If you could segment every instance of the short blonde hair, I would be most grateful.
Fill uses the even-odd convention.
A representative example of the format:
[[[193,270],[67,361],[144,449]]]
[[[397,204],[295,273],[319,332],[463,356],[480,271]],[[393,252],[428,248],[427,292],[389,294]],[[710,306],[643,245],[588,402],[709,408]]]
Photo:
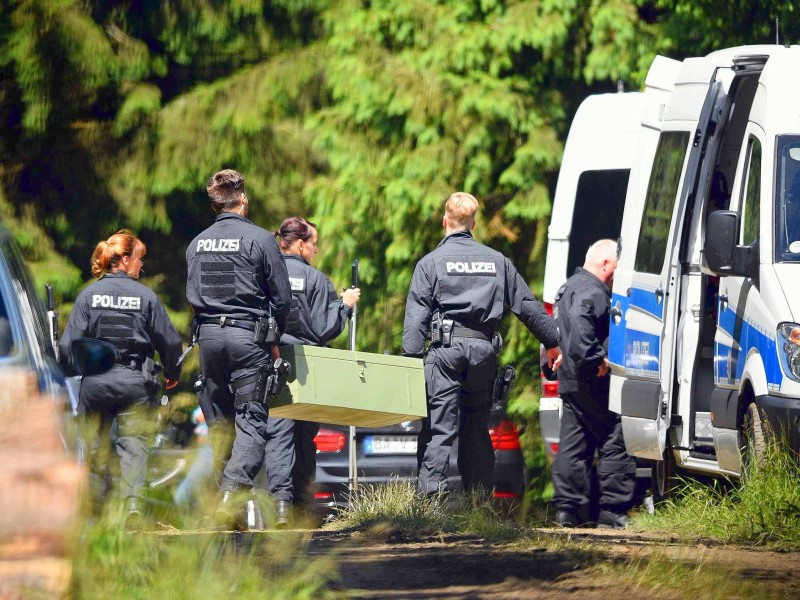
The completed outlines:
[[[475,218],[479,205],[475,197],[465,192],[456,192],[451,195],[446,202],[445,209],[445,213],[449,226],[454,229],[460,227],[466,230],[470,229]]]

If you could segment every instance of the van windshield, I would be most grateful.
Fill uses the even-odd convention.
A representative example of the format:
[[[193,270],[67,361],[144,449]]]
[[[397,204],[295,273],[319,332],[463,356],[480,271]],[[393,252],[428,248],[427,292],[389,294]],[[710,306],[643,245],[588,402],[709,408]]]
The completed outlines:
[[[776,243],[775,248],[776,262],[789,262],[800,261],[800,135],[784,135],[777,138],[776,203]]]

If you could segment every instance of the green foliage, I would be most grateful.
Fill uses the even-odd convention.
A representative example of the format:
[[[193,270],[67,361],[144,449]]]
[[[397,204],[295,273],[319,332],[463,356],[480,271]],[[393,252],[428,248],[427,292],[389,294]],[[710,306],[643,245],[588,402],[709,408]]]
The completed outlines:
[[[800,465],[795,454],[773,440],[768,445],[763,459],[749,464],[743,482],[734,489],[723,486],[717,481],[711,486],[699,482],[687,480],[679,490],[674,500],[667,500],[659,506],[655,515],[639,515],[636,525],[665,530],[688,537],[702,536],[735,543],[766,544],[787,548],[797,548],[800,540],[800,488],[797,484],[800,479]]]
[[[239,600],[262,598],[341,598],[329,585],[336,579],[335,565],[329,556],[310,558],[303,550],[305,543],[301,536],[254,536],[250,549],[243,547],[229,536],[199,533],[166,536],[154,533],[131,533],[124,531],[121,512],[86,526],[75,562],[70,597],[83,600],[114,598],[147,598],[192,599],[235,598]]]

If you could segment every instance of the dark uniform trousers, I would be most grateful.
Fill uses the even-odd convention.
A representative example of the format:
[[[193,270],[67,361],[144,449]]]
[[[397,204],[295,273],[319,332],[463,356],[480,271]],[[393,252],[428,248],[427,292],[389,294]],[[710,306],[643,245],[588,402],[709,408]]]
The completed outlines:
[[[215,475],[221,479],[220,490],[227,491],[252,488],[254,480],[263,462],[268,435],[267,427],[268,407],[260,401],[252,400],[234,408],[234,395],[229,388],[230,382],[256,373],[260,365],[272,358],[268,347],[257,345],[253,340],[253,332],[246,329],[212,324],[202,324],[199,330],[200,366],[204,387],[200,395],[200,406],[209,424],[209,433],[214,452]],[[254,391],[257,383],[253,382],[237,390],[237,394],[247,394]]]
[[[556,495],[554,502],[557,509],[577,514],[589,501],[591,492],[589,483],[592,464],[597,451],[598,462],[596,466],[599,495],[597,505],[600,509],[620,514],[626,512],[632,506],[635,489],[635,460],[626,453],[620,416],[607,409],[607,396],[584,392],[562,393],[563,404],[560,433],[559,449],[552,468],[552,474]]]
[[[82,436],[88,443],[91,489],[99,506],[110,491],[112,479],[116,480],[119,474],[119,493],[122,498],[138,496],[145,482],[149,450],[155,430],[151,400],[145,389],[144,377],[141,371],[116,364],[109,372],[82,378],[78,411],[81,421]],[[117,460],[113,460],[112,451],[116,456]]]
[[[497,358],[491,343],[481,339],[454,337],[451,348],[433,347],[429,349],[424,361],[429,413],[422,423],[422,428],[418,439],[417,458],[419,470],[418,491],[423,494],[446,493],[448,488],[449,457],[455,438],[459,437],[458,466],[465,490],[482,489],[489,492],[493,486],[494,453],[488,430],[491,385],[496,374]]]
[[[267,472],[268,489],[276,500],[282,500],[300,505],[307,504],[312,500],[310,493],[316,470],[316,447],[314,440],[319,431],[319,423],[274,417],[268,417],[268,440],[266,448],[267,461],[265,465]]]

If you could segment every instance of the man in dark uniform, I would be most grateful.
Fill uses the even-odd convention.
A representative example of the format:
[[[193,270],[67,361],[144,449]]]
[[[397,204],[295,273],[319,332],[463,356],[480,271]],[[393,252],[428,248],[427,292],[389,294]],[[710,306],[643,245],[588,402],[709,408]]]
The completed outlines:
[[[599,504],[598,524],[618,528],[625,528],[628,520],[625,514],[632,506],[635,486],[635,461],[626,452],[622,432],[620,416],[608,410],[609,381],[608,342],[610,322],[610,287],[617,264],[617,243],[611,240],[600,240],[589,248],[584,266],[579,268],[557,292],[554,312],[562,337],[563,356],[557,372],[560,394],[563,402],[559,448],[552,470],[554,487],[555,523],[562,526],[576,526],[580,524],[579,511],[589,503],[589,475],[596,450],[598,455],[597,474],[599,489]]]
[[[417,263],[410,287],[404,322],[403,351],[405,356],[423,357],[429,410],[418,438],[418,492],[427,495],[446,493],[450,451],[456,436],[460,436],[458,466],[465,489],[491,491],[493,484],[494,454],[488,430],[488,421],[491,386],[496,375],[499,338],[496,333],[506,309],[510,309],[545,345],[550,364],[560,355],[558,329],[510,261],[501,254],[475,241],[472,236],[478,204],[474,196],[459,191],[447,199],[443,221],[446,236],[435,249]],[[425,339],[430,335],[431,343],[426,354]]]
[[[200,366],[203,388],[198,399],[209,428],[217,475],[224,465],[220,485],[223,506],[232,504],[234,492],[252,489],[254,478],[263,464],[267,433],[267,407],[257,391],[266,364],[279,357],[276,342],[284,328],[290,308],[291,296],[286,266],[273,235],[246,219],[248,205],[243,176],[235,170],[222,170],[209,180],[207,189],[213,208],[219,215],[214,224],[195,238],[187,249],[188,276],[187,297],[195,312],[200,350]],[[232,441],[231,424],[236,428]],[[269,325],[271,318],[278,331]],[[234,507],[227,514],[236,514]]]

